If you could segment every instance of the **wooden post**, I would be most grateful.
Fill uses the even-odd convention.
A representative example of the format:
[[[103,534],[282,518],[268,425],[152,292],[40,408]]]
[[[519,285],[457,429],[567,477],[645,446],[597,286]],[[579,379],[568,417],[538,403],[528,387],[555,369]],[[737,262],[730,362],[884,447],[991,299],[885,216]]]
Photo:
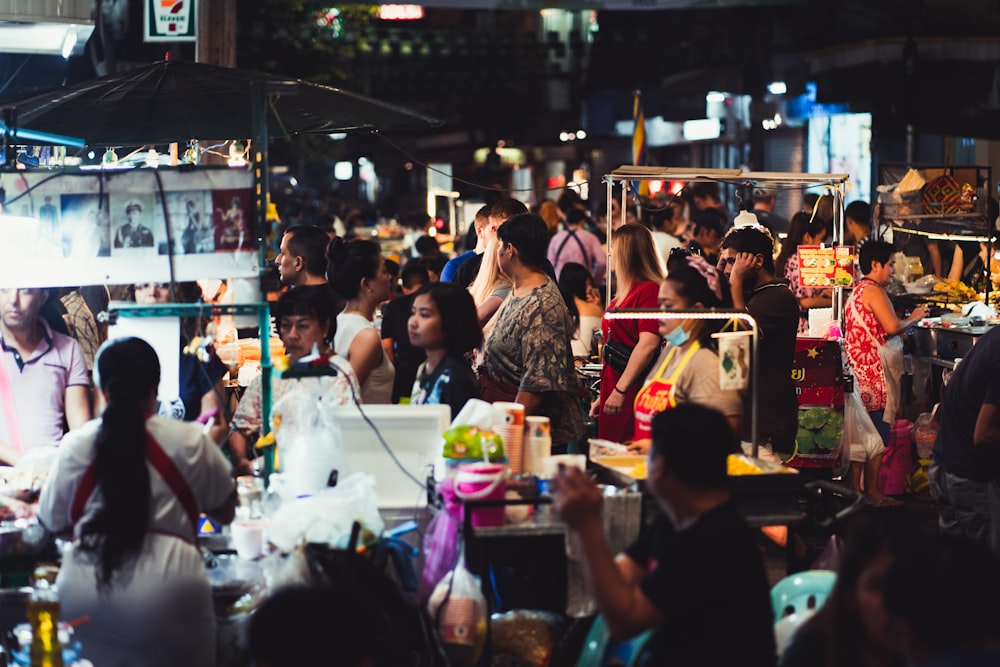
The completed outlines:
[[[197,3],[198,19],[198,31],[196,47],[196,62],[232,68],[236,67],[236,39],[237,11],[236,0],[202,0]]]

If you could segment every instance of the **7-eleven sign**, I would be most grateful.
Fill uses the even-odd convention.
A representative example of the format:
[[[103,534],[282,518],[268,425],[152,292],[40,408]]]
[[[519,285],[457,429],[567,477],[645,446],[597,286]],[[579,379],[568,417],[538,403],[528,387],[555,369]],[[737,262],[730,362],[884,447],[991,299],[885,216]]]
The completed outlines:
[[[144,7],[144,41],[148,42],[161,41],[196,41],[196,0],[145,0]]]

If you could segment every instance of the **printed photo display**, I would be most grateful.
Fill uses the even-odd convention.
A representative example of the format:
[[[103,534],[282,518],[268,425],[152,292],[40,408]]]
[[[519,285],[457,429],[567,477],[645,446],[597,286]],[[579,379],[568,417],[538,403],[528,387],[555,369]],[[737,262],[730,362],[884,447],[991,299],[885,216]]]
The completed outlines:
[[[8,188],[6,214],[17,218],[0,228],[0,244],[20,248],[16,263],[0,267],[0,285],[37,286],[119,283],[151,281],[246,277],[258,275],[252,177],[246,170],[206,169],[193,172],[160,169],[155,178],[150,170],[104,173],[79,171],[28,173]],[[31,263],[31,285],[25,285],[25,272],[15,264]]]

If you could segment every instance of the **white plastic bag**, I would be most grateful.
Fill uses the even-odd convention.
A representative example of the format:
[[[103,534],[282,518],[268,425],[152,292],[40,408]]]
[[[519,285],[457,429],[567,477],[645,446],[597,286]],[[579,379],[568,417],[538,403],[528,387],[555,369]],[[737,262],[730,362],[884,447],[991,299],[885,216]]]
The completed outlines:
[[[872,421],[862,401],[859,392],[845,392],[845,419],[843,432],[842,449],[849,454],[849,461],[865,462],[874,456],[880,456],[884,450],[884,443],[875,425]]]
[[[325,409],[324,391],[330,384],[322,382],[326,378],[304,378],[296,381],[294,386],[274,405],[272,422],[279,452],[284,482],[284,490],[289,498],[315,493],[327,487],[332,471],[342,469],[344,461],[340,428],[328,416],[329,411]]]
[[[485,597],[481,591],[479,580],[466,569],[463,554],[457,566],[437,584],[427,603],[429,615],[435,620],[441,640],[453,664],[466,665],[478,664],[486,636],[487,609]]]
[[[358,472],[341,479],[336,487],[327,488],[309,497],[289,499],[284,495],[285,500],[269,519],[267,537],[280,551],[289,552],[302,542],[326,544],[335,547],[345,547],[348,541],[354,521],[360,522],[362,527],[375,535],[379,535],[385,526],[379,510],[374,476]],[[271,481],[282,493],[285,479],[283,475],[272,475]]]

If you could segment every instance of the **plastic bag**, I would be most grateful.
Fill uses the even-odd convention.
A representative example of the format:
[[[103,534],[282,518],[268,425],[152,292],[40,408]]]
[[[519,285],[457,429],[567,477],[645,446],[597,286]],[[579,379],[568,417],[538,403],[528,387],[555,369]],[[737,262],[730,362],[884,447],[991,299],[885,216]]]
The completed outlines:
[[[455,567],[459,553],[459,529],[462,519],[462,508],[455,495],[453,481],[445,478],[438,487],[443,500],[443,506],[431,520],[425,533],[423,543],[425,559],[419,590],[419,599],[421,603],[426,602],[437,584]]]
[[[460,556],[459,565],[436,586],[428,602],[428,610],[439,632],[440,639],[453,665],[474,665],[478,663],[486,639],[487,621],[487,605],[478,579],[465,568],[464,556]]]
[[[933,449],[937,434],[937,427],[934,422],[932,413],[926,412],[920,414],[914,423],[913,434],[916,450],[916,455],[918,459],[929,459]]]
[[[881,456],[884,449],[884,444],[878,431],[867,412],[858,392],[845,392],[845,418],[842,441],[844,450],[848,452],[850,461],[863,462],[876,455]]]
[[[343,467],[344,457],[341,445],[341,432],[339,427],[329,416],[329,411],[324,409],[324,393],[332,385],[326,378],[301,378],[289,390],[274,406],[272,424],[281,457],[281,468],[285,481],[283,498],[290,499],[319,491],[327,487],[331,479],[331,473]]]
[[[286,499],[269,519],[267,537],[279,550],[289,552],[303,542],[322,544],[338,547],[346,546],[353,524],[357,520],[373,537],[382,533],[384,522],[379,511],[374,476],[361,472],[352,474],[341,480],[336,487],[324,489],[315,495],[303,498]],[[286,478],[282,475],[271,475],[271,484],[284,495],[283,487]]]

